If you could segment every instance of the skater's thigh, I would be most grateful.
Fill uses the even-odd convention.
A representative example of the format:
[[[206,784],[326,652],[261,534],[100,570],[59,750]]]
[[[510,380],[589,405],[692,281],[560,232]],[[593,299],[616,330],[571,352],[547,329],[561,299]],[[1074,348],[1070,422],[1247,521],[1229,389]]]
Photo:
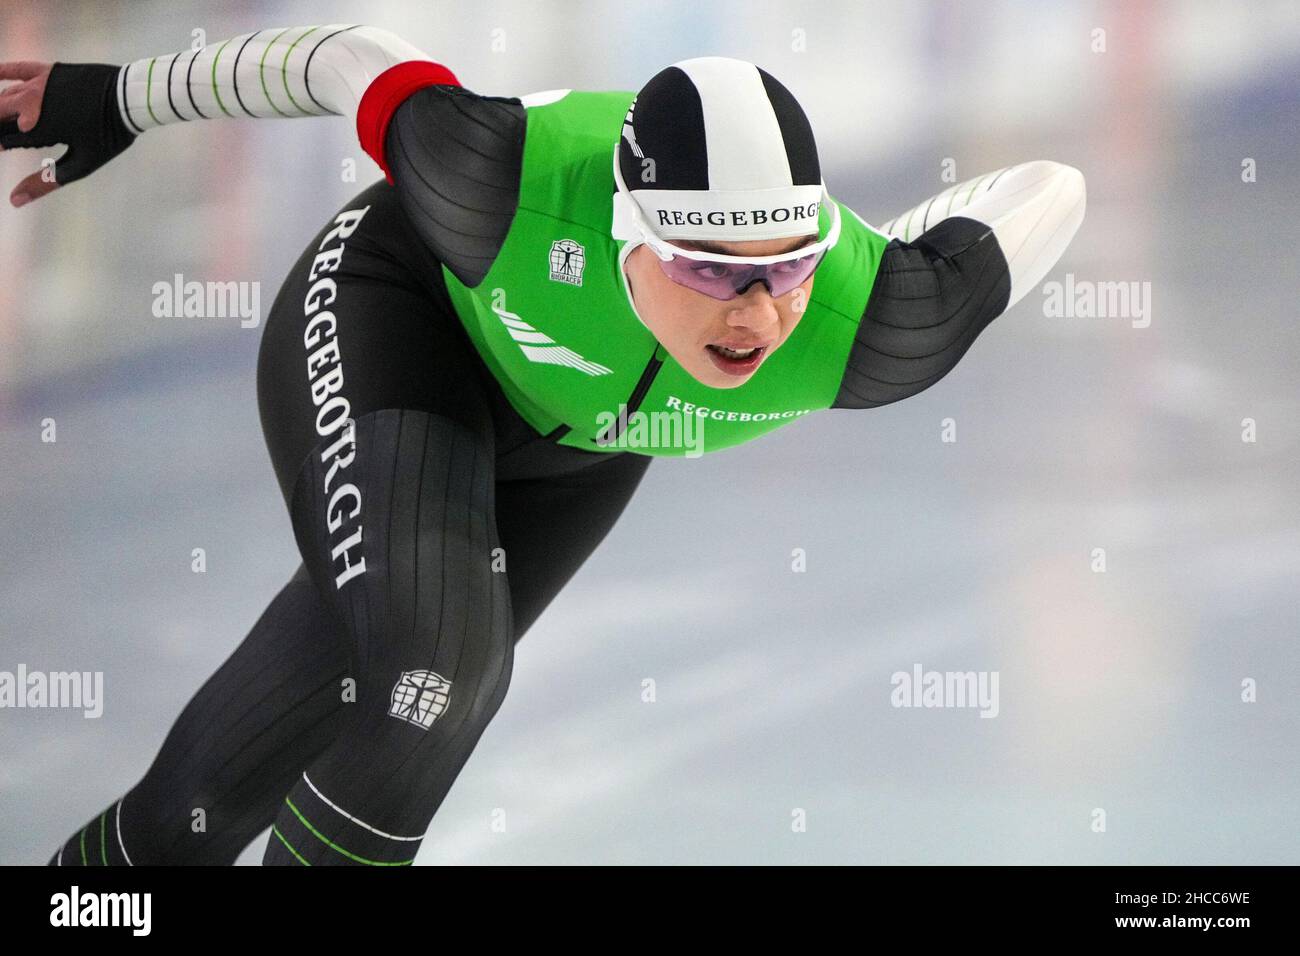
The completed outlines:
[[[370,187],[326,222],[299,258],[268,315],[259,356],[258,395],[265,439],[306,567],[345,626],[353,626],[354,608],[338,593],[360,577],[401,599],[418,583],[407,563],[419,545],[421,505],[432,523],[449,495],[476,499],[452,504],[491,512],[493,424],[483,365],[445,295],[437,263],[412,233],[391,186],[382,181]]]
[[[515,641],[520,639],[608,534],[635,492],[651,460],[648,456],[625,453],[611,455],[574,473],[541,478],[498,482],[496,490],[497,526],[504,554],[512,605]]]
[[[265,440],[286,504],[309,456],[344,465],[355,444],[350,424],[370,413],[391,409],[429,412],[478,432],[489,426],[481,362],[447,299],[438,264],[413,233],[391,186],[382,180],[363,191],[323,225],[291,269],[267,317],[258,359],[258,399]]]

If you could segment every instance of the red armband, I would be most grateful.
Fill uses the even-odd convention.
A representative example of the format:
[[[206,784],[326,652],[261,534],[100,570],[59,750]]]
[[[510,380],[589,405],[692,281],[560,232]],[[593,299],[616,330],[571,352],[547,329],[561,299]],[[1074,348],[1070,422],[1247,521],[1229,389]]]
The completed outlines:
[[[429,61],[407,61],[390,67],[376,77],[366,89],[358,106],[357,119],[357,133],[363,149],[383,170],[390,185],[394,182],[384,156],[384,139],[391,116],[402,102],[415,91],[428,85],[443,84],[460,86],[459,81],[449,69],[440,64]]]

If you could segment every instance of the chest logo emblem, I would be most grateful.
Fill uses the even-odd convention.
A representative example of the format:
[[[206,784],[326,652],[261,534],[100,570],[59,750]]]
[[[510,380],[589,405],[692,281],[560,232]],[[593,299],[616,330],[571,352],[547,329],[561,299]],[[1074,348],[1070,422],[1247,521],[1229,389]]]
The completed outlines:
[[[585,264],[585,251],[582,245],[571,239],[566,238],[554,241],[549,252],[550,280],[578,286],[582,286],[582,275]]]

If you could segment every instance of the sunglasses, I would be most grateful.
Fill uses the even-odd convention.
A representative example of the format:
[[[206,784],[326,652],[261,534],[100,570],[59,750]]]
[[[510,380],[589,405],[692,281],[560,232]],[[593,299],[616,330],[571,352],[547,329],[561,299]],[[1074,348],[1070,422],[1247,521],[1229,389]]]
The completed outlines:
[[[761,282],[773,298],[788,294],[811,277],[839,236],[841,223],[838,206],[830,197],[823,181],[821,207],[831,209],[831,222],[826,237],[818,241],[781,254],[766,256],[735,256],[682,248],[656,235],[638,205],[624,187],[615,163],[615,177],[618,189],[614,196],[615,202],[635,236],[654,252],[664,275],[677,284],[715,299],[726,301],[741,296],[754,282]]]
[[[677,284],[719,300],[728,300],[741,296],[754,282],[761,282],[773,298],[784,296],[808,280],[823,261],[827,248],[805,254],[804,247],[794,251],[800,255],[767,261],[680,249],[665,242],[663,246],[679,251],[669,252],[666,259],[662,250],[651,245],[664,275]]]

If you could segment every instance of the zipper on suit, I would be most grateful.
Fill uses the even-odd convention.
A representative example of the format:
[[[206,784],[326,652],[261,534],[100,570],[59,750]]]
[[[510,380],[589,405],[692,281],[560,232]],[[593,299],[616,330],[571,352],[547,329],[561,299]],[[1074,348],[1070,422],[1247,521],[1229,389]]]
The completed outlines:
[[[664,361],[663,345],[656,343],[656,347],[626,403],[627,415],[637,411]],[[615,443],[627,424],[627,416],[620,414],[602,433],[591,439],[594,444],[603,445]]]

